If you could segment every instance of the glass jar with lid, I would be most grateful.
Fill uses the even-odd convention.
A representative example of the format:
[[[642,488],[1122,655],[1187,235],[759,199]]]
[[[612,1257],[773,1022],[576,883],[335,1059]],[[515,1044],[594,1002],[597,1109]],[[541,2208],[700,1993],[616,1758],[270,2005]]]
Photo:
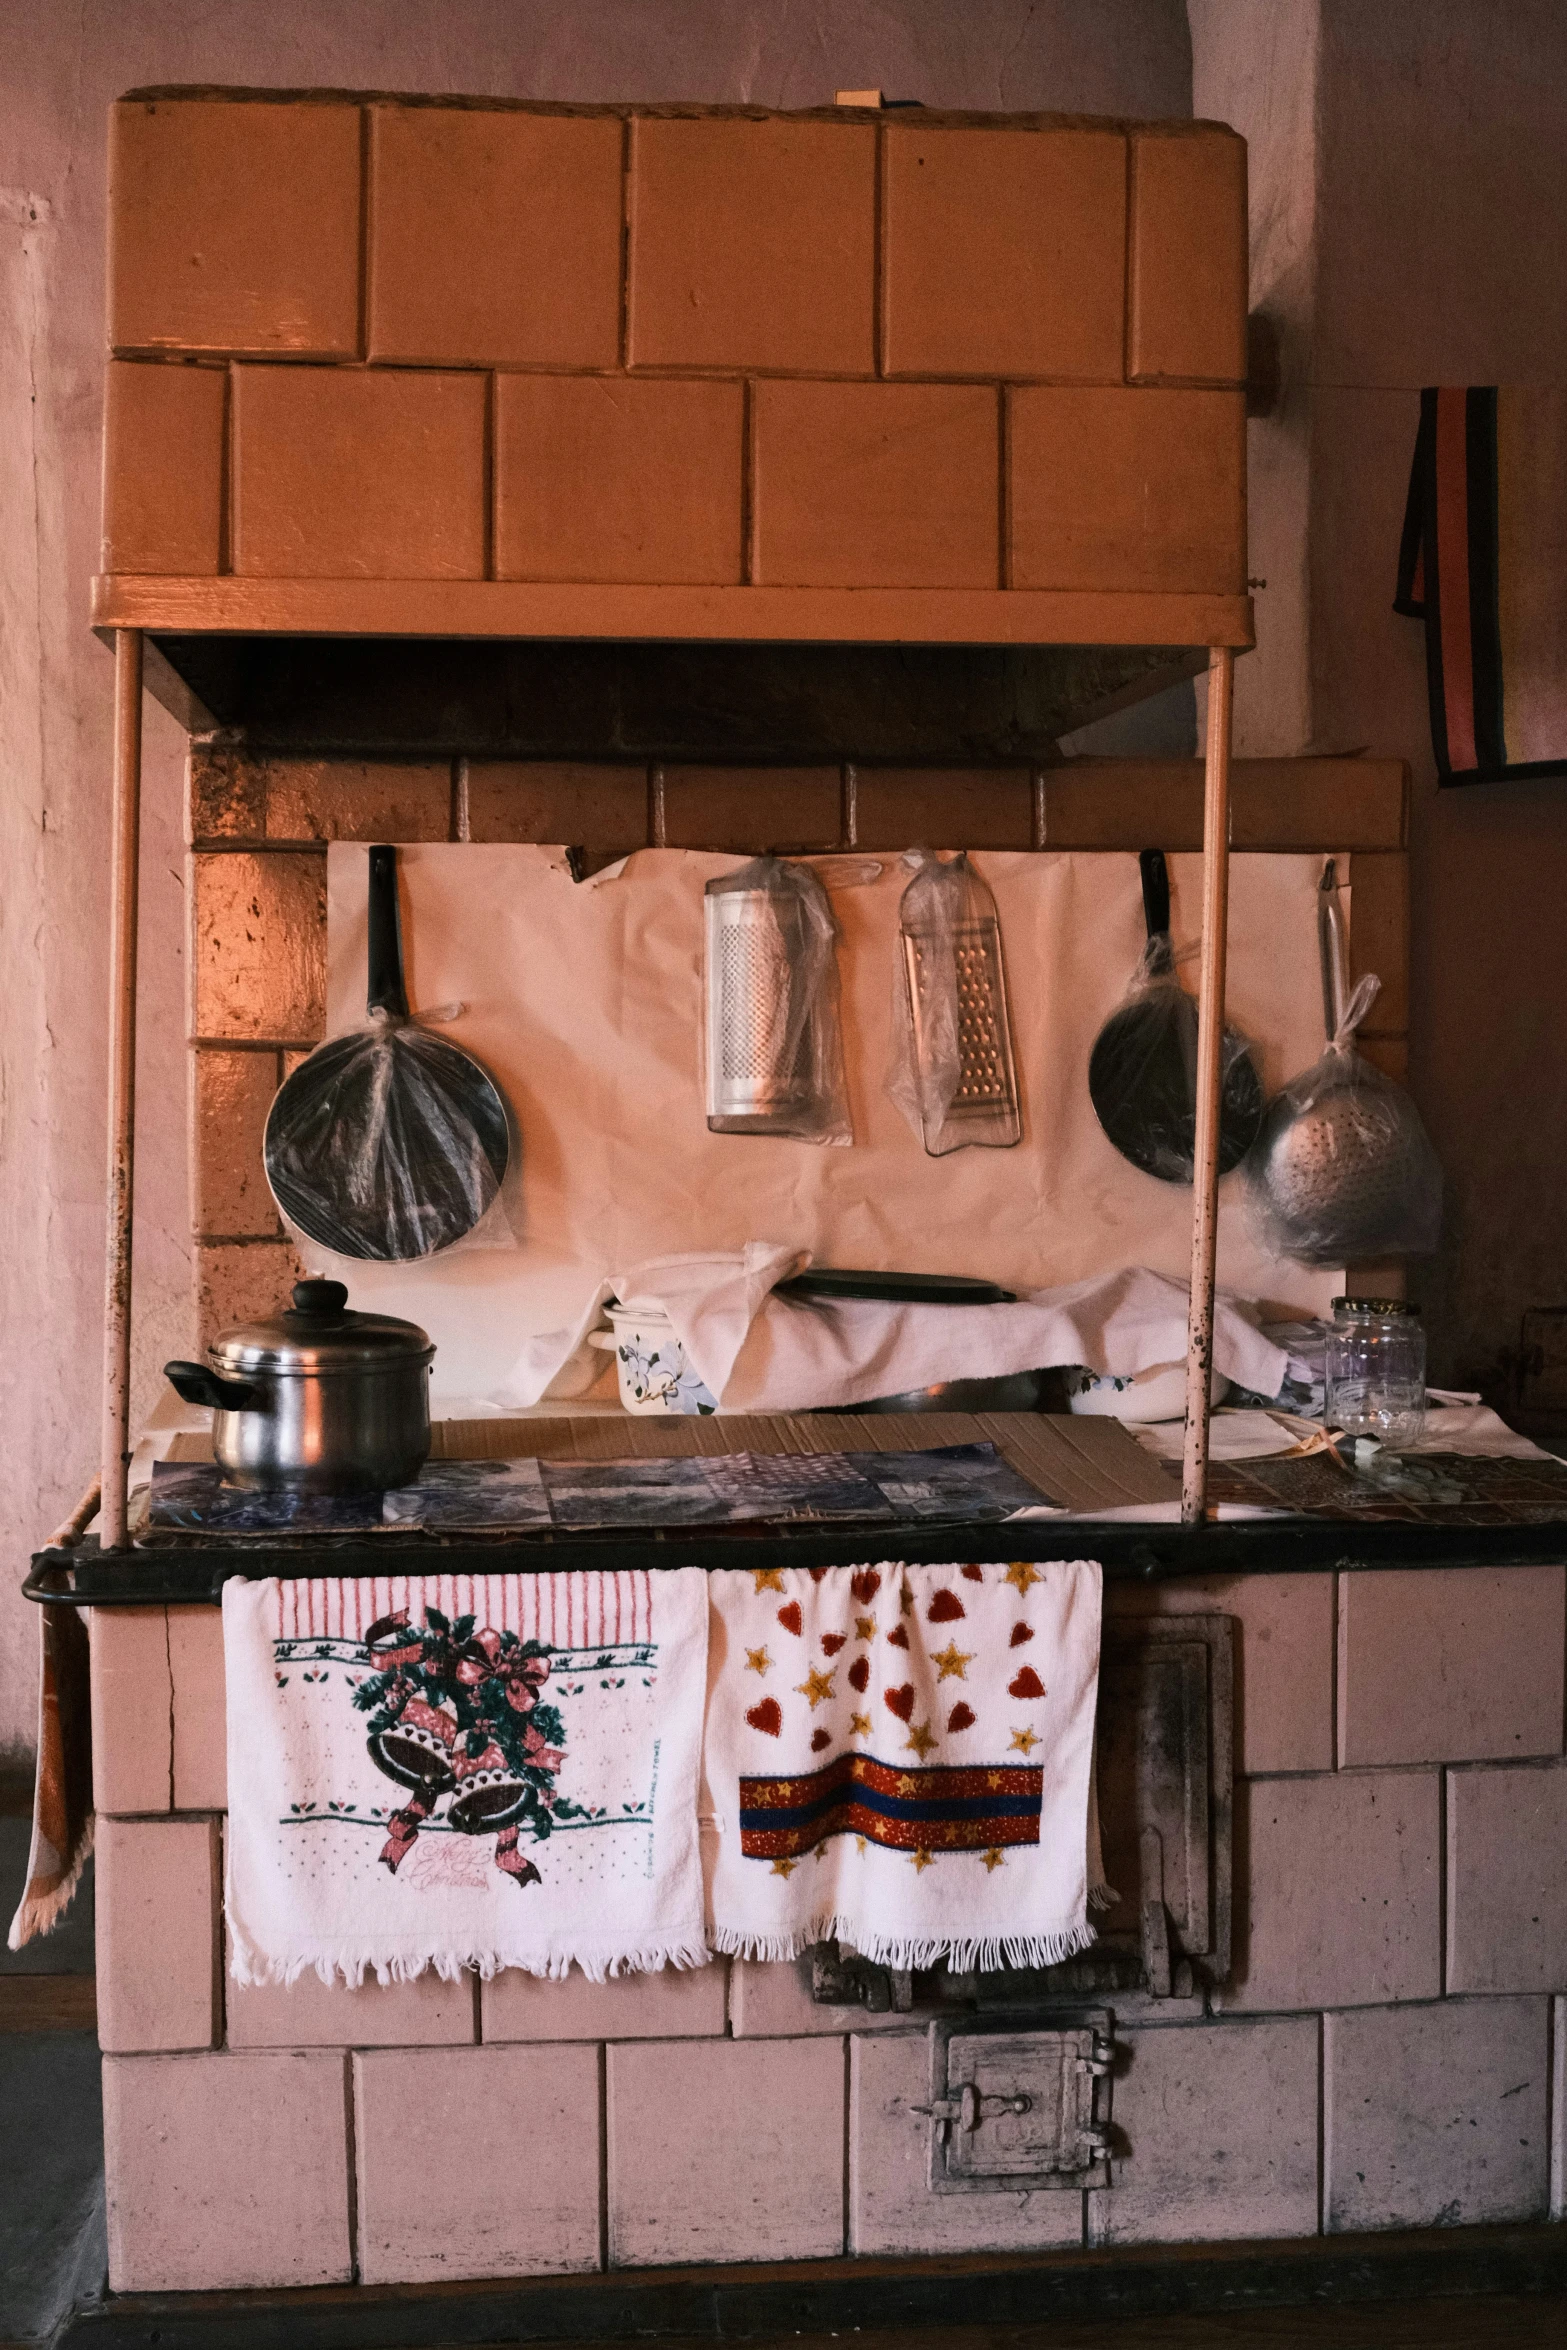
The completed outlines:
[[[1420,1434],[1426,1410],[1426,1348],[1418,1308],[1402,1300],[1340,1297],[1333,1300],[1334,1321],[1326,1339],[1325,1424],[1353,1437],[1370,1436],[1393,1451],[1412,1445]]]

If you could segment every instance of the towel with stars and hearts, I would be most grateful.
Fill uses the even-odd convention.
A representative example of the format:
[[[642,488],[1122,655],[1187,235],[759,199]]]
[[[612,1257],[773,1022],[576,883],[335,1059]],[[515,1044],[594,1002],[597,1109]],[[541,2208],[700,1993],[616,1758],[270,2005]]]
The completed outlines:
[[[574,1962],[587,1976],[705,1963],[697,1804],[708,1613],[705,1574],[689,1569],[226,1582],[223,1603],[228,1732],[227,1915],[238,1981],[288,1983],[309,1968],[326,1980],[407,1979],[431,1967],[447,1978],[510,1967],[559,1976]]]
[[[1093,1940],[1086,1910],[1098,1870],[1092,1770],[1101,1622],[1101,1570],[1095,1562],[757,1569],[713,1572],[705,1762],[710,1939],[716,1949],[759,1958],[785,1959],[828,1937],[891,1966],[1050,1965]]]

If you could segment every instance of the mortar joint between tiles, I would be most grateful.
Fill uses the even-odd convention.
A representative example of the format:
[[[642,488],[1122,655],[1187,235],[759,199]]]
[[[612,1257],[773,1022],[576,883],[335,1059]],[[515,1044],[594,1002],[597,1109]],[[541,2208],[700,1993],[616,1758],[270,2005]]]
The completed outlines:
[[[598,2220],[598,2254],[600,2272],[606,2272],[610,2266],[608,2118],[608,2044],[600,2041],[597,2051]]]
[[[489,370],[484,375],[484,401],[481,462],[482,466],[482,539],[481,560],[482,576],[488,581],[497,577],[497,528],[498,468],[496,457],[497,371]]]
[[[740,568],[742,585],[754,584],[757,566],[755,543],[756,511],[755,463],[756,455],[756,428],[753,380],[748,374],[742,381],[740,493]]]
[[[1007,384],[997,384],[997,567],[998,585],[1004,590],[1012,586],[1012,568],[1010,548],[1011,468],[1011,392]]]
[[[164,1608],[163,1615],[166,1667],[168,1678],[168,1811],[171,1816],[175,1811],[175,1752],[176,1724],[174,1678],[172,1660],[172,1633],[168,1608]]]
[[[1317,2195],[1317,2231],[1319,2235],[1327,2233],[1326,2182],[1326,2107],[1327,2085],[1326,2044],[1326,2018],[1319,2013],[1317,2019],[1316,2173]]]
[[[622,120],[620,151],[621,201],[617,335],[618,366],[623,371],[630,367],[630,253],[632,188],[631,179],[631,118],[629,114]]]
[[[351,2282],[356,2285],[362,2281],[359,2238],[357,2117],[354,2074],[355,2070],[355,2053],[345,2049],[342,2059],[345,2124],[346,2200],[349,2262]]]
[[[1122,367],[1122,382],[1132,381],[1132,341],[1134,294],[1134,269],[1135,167],[1136,139],[1127,135],[1124,142],[1124,225],[1123,258]]]
[[[1446,1767],[1438,1765],[1437,1880],[1438,1984],[1441,1997],[1449,1996],[1449,1954],[1448,1939],[1449,1869],[1448,1865],[1449,1773]]]
[[[214,1979],[213,1998],[214,2046],[220,2050],[227,2045],[227,1995],[225,1885],[226,1878],[225,1861],[227,1834],[227,1813],[214,1815],[212,1825],[212,1843],[215,1860],[215,1880],[213,1890]]]
[[[884,124],[879,118],[873,126],[874,152],[873,174],[872,297],[873,375],[884,379],[887,372],[887,278],[885,244],[888,212],[886,182],[888,152]]]
[[[852,2123],[851,2119],[853,2038],[846,2034],[842,2040],[843,2061],[841,2214],[841,2250],[846,2256],[852,2251],[851,2171],[852,2149]]]
[[[357,357],[362,361],[368,359],[371,296],[372,239],[371,224],[373,165],[372,159],[371,110],[363,105],[359,110],[359,176]]]

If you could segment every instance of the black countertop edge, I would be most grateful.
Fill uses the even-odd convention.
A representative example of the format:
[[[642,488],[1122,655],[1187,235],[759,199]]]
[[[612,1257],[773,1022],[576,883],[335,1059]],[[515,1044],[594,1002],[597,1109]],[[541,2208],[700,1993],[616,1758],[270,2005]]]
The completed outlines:
[[[95,1540],[35,1554],[22,1590],[33,1601],[78,1606],[220,1604],[222,1586],[230,1577],[300,1579],[419,1573],[476,1574],[560,1572],[585,1566],[600,1570],[662,1570],[694,1564],[707,1569],[910,1563],[1099,1560],[1108,1581],[1147,1583],[1177,1578],[1356,1570],[1529,1566],[1567,1562],[1567,1517],[1541,1524],[1444,1527],[1387,1520],[1357,1525],[1338,1519],[1284,1517],[1192,1527],[1069,1520],[867,1529],[825,1527],[766,1533],[581,1533],[464,1541],[415,1534],[325,1538],[290,1544],[185,1542],[101,1554]]]

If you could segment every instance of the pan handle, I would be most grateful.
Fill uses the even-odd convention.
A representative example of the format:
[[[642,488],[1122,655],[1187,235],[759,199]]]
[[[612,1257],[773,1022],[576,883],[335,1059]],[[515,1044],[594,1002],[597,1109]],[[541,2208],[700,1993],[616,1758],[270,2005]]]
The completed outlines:
[[[368,887],[368,972],[367,1011],[372,1014],[379,1012],[403,1019],[408,1013],[401,942],[395,847],[380,845],[369,848]]]
[[[1161,971],[1173,969],[1173,947],[1170,943],[1171,903],[1167,862],[1163,851],[1144,849],[1139,858],[1146,931],[1150,946],[1159,939],[1165,942],[1164,951],[1149,959],[1149,967]]]
[[[1348,964],[1343,912],[1338,891],[1335,859],[1327,859],[1319,883],[1318,920],[1325,1032],[1328,1043],[1332,1043],[1342,1022],[1348,993]]]

